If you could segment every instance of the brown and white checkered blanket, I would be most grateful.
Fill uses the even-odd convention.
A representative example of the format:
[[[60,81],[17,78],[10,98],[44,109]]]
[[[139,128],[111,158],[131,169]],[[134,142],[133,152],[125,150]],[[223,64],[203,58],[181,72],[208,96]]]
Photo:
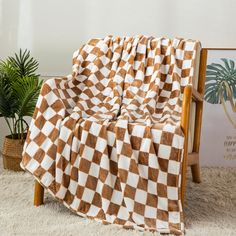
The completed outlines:
[[[102,39],[92,39],[73,55],[73,74],[64,78],[56,78],[45,81],[40,94],[24,148],[23,155],[22,168],[32,173],[51,194],[80,215],[96,219],[106,223],[118,224],[128,228],[144,229],[168,233],[181,233],[183,229],[183,218],[180,198],[181,168],[184,139],[180,126],[181,107],[184,87],[192,82],[197,42],[191,40],[159,38],[142,36],[118,38],[109,36]]]

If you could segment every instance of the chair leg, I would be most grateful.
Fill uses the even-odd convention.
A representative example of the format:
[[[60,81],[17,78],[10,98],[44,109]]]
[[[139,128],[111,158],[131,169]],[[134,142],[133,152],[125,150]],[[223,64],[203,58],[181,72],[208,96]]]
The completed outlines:
[[[198,162],[197,164],[191,165],[192,178],[193,182],[198,183],[202,182],[201,181],[200,174],[200,167]]]
[[[44,200],[44,189],[42,185],[40,185],[40,183],[36,180],[35,181],[34,199],[34,206],[37,206],[35,207],[42,205]]]

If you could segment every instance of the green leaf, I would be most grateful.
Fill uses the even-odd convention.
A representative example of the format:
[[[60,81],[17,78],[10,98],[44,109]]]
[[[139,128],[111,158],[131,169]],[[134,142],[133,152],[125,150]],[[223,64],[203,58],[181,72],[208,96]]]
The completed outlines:
[[[225,101],[229,100],[227,93],[226,88],[224,83],[222,87],[222,83],[223,81],[227,83],[233,93],[234,97],[236,97],[236,72],[235,65],[234,61],[229,59],[224,58],[220,58],[223,63],[222,65],[218,63],[213,63],[209,65],[207,65],[206,77],[205,94],[205,100],[208,102],[213,104],[220,103],[220,92],[219,94],[220,89],[222,89],[222,93]]]
[[[231,71],[231,69],[229,65],[228,60],[225,58],[221,58],[221,59],[224,63],[225,67],[227,71]]]
[[[232,72],[234,69],[236,73],[236,70],[233,68],[235,68],[235,64],[233,60],[230,60],[230,64]]]
[[[34,111],[35,107],[39,94],[42,83],[37,77],[24,77],[19,80],[15,81],[13,84],[13,88],[15,92],[16,98],[19,102],[17,111],[16,112],[19,117],[28,116],[32,116]]]
[[[35,59],[30,56],[30,51],[26,50],[24,51],[20,50],[20,52],[13,57],[9,57],[4,61],[0,61],[0,114],[8,120],[7,118],[14,118],[12,126],[14,128],[16,125],[16,120],[24,121],[23,116],[32,116],[38,97],[42,83],[39,79],[39,76],[35,73],[38,67],[38,63]],[[20,130],[11,130],[14,132],[20,132]]]
[[[38,62],[32,57],[30,57],[30,51],[26,50],[22,53],[22,52],[21,48],[20,51],[19,55],[15,54],[15,57],[8,57],[8,60],[16,70],[19,77],[29,76],[27,77],[34,76],[40,76],[36,74],[35,73],[38,68]]]
[[[15,112],[17,109],[17,102],[15,99],[13,91],[11,86],[11,82],[5,77],[1,77],[0,80],[0,114],[1,112],[2,116],[7,117],[9,118],[14,117]]]

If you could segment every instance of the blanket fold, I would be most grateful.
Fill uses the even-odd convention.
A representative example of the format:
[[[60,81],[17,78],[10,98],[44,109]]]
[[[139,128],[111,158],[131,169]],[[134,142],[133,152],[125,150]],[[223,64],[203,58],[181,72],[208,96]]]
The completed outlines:
[[[80,215],[96,219],[108,223],[118,224],[128,228],[157,231],[164,233],[172,233],[181,234],[184,229],[182,208],[180,198],[181,176],[181,170],[184,142],[184,137],[180,125],[183,93],[184,87],[192,83],[194,64],[198,42],[190,40],[147,37],[142,36],[117,38],[108,36],[103,39],[93,39],[73,54],[73,63],[72,74],[63,78],[56,78],[45,81],[42,87],[23,151],[22,168],[32,173],[49,192],[69,208]]]

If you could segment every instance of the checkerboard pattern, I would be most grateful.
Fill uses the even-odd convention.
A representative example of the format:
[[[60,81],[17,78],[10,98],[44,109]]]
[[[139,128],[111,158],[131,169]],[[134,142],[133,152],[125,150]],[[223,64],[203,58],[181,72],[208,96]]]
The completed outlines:
[[[180,127],[181,107],[184,87],[192,83],[195,56],[198,42],[190,40],[146,37],[142,36],[117,38],[108,36],[103,39],[92,39],[73,55],[73,73],[65,78],[56,78],[45,81],[38,100],[23,152],[22,168],[32,173],[49,192],[72,210],[83,216],[99,220],[105,223],[112,223],[122,225],[123,227],[179,234],[183,232],[183,218],[180,197],[181,169],[184,141],[184,137]]]

